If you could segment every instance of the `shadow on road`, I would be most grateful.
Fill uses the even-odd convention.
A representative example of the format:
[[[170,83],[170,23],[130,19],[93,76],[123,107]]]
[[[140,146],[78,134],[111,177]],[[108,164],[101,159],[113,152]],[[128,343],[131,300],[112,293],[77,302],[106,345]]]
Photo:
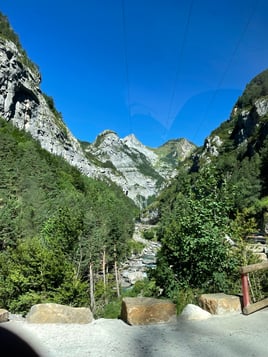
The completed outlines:
[[[133,355],[130,350],[129,356],[150,357],[158,357],[166,356],[173,357],[184,356],[212,357],[240,356],[246,357],[248,356],[263,357],[268,355],[267,349],[268,345],[268,331],[267,327],[268,317],[268,308],[247,316],[240,314],[230,316],[216,316],[204,321],[186,321],[179,318],[176,324],[166,325],[142,326],[132,326],[133,332]]]

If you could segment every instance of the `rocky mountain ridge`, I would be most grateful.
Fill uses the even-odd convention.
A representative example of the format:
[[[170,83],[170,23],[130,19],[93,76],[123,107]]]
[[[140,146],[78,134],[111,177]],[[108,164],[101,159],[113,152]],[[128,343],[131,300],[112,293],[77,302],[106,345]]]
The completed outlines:
[[[164,160],[152,149],[147,148],[138,141],[133,134],[121,140],[117,134],[109,130],[99,135],[93,144],[85,143],[81,144],[73,135],[64,123],[61,116],[54,107],[53,101],[40,90],[41,77],[37,67],[32,64],[18,46],[13,42],[0,36],[0,116],[20,129],[30,133],[34,139],[38,140],[43,148],[53,154],[63,157],[67,162],[76,167],[84,174],[90,177],[114,182],[123,189],[128,196],[141,206],[146,205],[148,199],[158,193],[164,186],[167,181],[176,174],[176,166],[180,160],[172,161]],[[185,141],[183,152],[192,152],[195,146]]]
[[[263,146],[264,142],[268,135],[268,70],[266,70],[256,76],[247,86],[241,97],[237,101],[234,106],[229,119],[224,122],[209,135],[206,139],[203,146],[198,149],[194,158],[194,166],[199,166],[205,162],[209,162],[215,158],[223,154],[232,153],[236,152],[239,157],[252,157],[255,153],[260,151]]]
[[[179,163],[178,157],[181,158],[181,153],[186,151],[189,155],[196,146],[183,139],[178,139],[177,142],[181,143],[180,150],[171,149],[166,155],[161,154],[155,149],[151,149],[145,146],[132,134],[129,135],[124,138],[120,138],[114,131],[106,130],[98,136],[92,144],[86,143],[84,145],[85,152],[98,159],[105,167],[109,167],[122,178],[126,180],[121,185],[125,193],[132,198],[134,192],[136,200],[142,206],[146,205],[149,197],[153,196],[162,189],[171,178],[175,176],[177,172],[176,168]],[[168,154],[177,158],[174,160],[167,159]]]

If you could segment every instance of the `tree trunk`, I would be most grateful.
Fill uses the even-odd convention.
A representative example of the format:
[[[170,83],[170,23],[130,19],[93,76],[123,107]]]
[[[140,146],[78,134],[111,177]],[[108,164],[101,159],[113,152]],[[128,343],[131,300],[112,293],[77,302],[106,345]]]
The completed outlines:
[[[114,262],[114,269],[115,273],[116,285],[117,296],[120,297],[120,292],[119,279],[119,275],[117,261],[116,259]]]
[[[94,289],[94,281],[93,268],[93,264],[91,261],[89,264],[89,275],[90,291],[90,305],[92,312],[94,312],[95,306]]]
[[[76,274],[76,279],[78,279],[80,275],[81,267],[82,260],[83,256],[82,252],[81,241],[79,243],[79,260],[77,265]]]
[[[106,273],[106,253],[105,248],[104,248],[102,256],[102,265],[103,281],[104,295],[104,299],[106,304],[108,303],[107,294],[107,290]]]
[[[117,253],[116,244],[114,244],[114,271],[115,275],[116,285],[117,296],[120,297],[120,293],[119,280],[118,268],[117,259]]]

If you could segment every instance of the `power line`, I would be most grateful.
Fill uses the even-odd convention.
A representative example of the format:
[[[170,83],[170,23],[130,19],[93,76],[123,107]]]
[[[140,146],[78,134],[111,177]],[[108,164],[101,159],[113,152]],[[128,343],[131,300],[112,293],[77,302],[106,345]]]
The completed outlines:
[[[166,126],[168,128],[170,121],[171,116],[175,98],[176,91],[180,73],[182,68],[182,61],[183,55],[185,48],[189,30],[190,20],[191,19],[193,6],[194,0],[192,0],[190,4],[186,23],[184,31],[182,44],[181,47],[178,58],[177,66],[175,75],[175,79],[173,85],[171,93],[171,97],[169,102],[167,119]],[[167,129],[166,134],[167,136],[167,133],[169,129]]]
[[[223,73],[219,80],[218,85],[217,83],[216,89],[213,93],[204,113],[199,125],[194,135],[194,139],[195,138],[206,120],[206,117],[209,109],[213,103],[217,95],[219,90],[221,87],[228,72],[231,67],[233,60],[236,55],[238,50],[245,35],[247,31],[258,6],[259,0],[255,0],[253,1],[254,3],[253,8],[249,15],[246,23],[237,42],[229,60]]]
[[[132,133],[132,122],[131,117],[130,98],[130,90],[129,71],[129,67],[127,49],[127,43],[126,24],[125,5],[125,4],[124,0],[121,1],[122,16],[123,36],[123,47],[124,51],[125,69],[126,80],[127,92],[127,103],[128,117],[130,133]]]

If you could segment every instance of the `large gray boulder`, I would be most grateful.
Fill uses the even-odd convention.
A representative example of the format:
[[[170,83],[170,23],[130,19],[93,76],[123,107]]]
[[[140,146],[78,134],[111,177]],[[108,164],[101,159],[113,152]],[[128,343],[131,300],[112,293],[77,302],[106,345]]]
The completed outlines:
[[[27,322],[34,323],[70,323],[85,324],[93,322],[93,316],[91,311],[89,308],[81,307],[73,307],[52,303],[47,303],[45,304],[39,304],[32,306],[32,307],[26,317]]]

